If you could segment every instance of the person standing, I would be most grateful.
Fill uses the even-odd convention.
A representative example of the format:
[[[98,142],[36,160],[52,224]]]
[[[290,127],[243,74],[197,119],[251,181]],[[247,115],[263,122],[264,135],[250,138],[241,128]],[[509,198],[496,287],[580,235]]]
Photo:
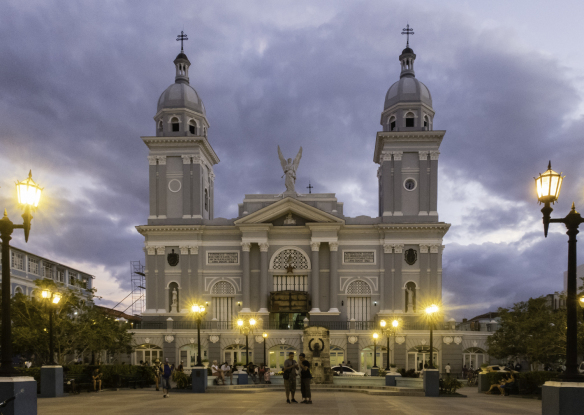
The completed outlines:
[[[289,352],[289,358],[284,361],[284,374],[283,374],[287,403],[299,403],[294,399],[296,390],[296,371],[299,367],[297,362],[294,359],[294,352]],[[292,399],[289,398],[291,394]]]
[[[340,363],[339,366],[339,375],[343,375],[343,367],[344,361]]]
[[[156,359],[154,363],[155,382],[156,386],[156,391],[159,391],[160,378],[162,369],[161,368],[161,363],[159,359]]]
[[[165,363],[162,370],[162,382],[163,394],[164,392],[163,398],[165,398],[169,397],[170,383],[170,379],[173,371],[173,367],[170,364],[168,358],[165,358]]]
[[[301,403],[312,404],[311,395],[311,391],[310,387],[312,376],[310,370],[310,363],[305,357],[305,353],[300,353],[299,357],[301,364],[301,393],[303,399]]]
[[[449,363],[447,363],[447,365],[445,367],[445,372],[447,377],[450,377],[451,369],[451,367]]]

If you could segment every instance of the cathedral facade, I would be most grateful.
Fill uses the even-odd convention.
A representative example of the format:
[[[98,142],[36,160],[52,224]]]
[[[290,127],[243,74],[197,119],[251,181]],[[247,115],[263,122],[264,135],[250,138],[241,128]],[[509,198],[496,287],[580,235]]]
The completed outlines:
[[[258,320],[247,351],[250,361],[267,363],[277,369],[289,351],[302,352],[302,328],[317,325],[330,329],[332,365],[350,361],[354,368],[365,372],[373,365],[373,332],[379,329],[380,319],[400,321],[400,329],[388,351],[384,337],[377,348],[378,364],[394,363],[399,367],[420,369],[429,357],[429,331],[421,319],[426,305],[441,303],[443,238],[451,225],[440,221],[437,208],[439,150],[446,131],[434,129],[434,114],[430,90],[414,76],[415,53],[409,46],[400,54],[401,76],[387,91],[381,118],[382,129],[377,133],[372,168],[376,168],[379,186],[379,217],[346,217],[343,212],[343,203],[332,193],[299,194],[294,189],[295,176],[303,151],[287,161],[278,149],[287,187],[282,194],[246,194],[234,219],[214,218],[215,168],[220,161],[207,134],[210,127],[201,98],[189,82],[189,60],[182,50],[175,60],[175,82],[161,94],[154,119],[156,135],[141,138],[148,148],[150,212],[146,225],[136,226],[145,239],[146,269],[146,307],[141,325],[135,329],[136,350],[133,363],[164,356],[187,367],[195,365],[197,349],[195,324],[189,312],[191,304],[204,304],[208,310],[201,335],[202,359],[213,361],[245,362],[245,338],[232,323],[239,317]],[[472,363],[476,367],[487,360],[485,340],[489,332],[461,331],[455,321],[441,321],[436,326],[433,357],[441,368],[449,362],[454,371]],[[264,332],[268,334],[264,357]]]

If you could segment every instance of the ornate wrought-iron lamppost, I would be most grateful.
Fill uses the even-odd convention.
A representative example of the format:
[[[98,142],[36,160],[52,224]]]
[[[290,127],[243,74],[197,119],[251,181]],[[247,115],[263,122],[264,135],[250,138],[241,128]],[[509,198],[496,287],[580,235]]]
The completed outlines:
[[[385,320],[380,320],[380,326],[383,333],[386,337],[387,341],[387,364],[385,370],[388,371],[390,370],[390,358],[389,337],[392,336],[393,338],[392,350],[394,353],[394,360],[395,358],[395,337],[399,328],[399,320],[395,319],[391,322],[391,326],[388,326]]]
[[[433,328],[436,317],[439,310],[439,306],[433,304],[425,309],[426,314],[430,327],[430,352],[429,369],[434,369],[433,360]]]
[[[249,363],[249,355],[248,338],[249,334],[252,334],[255,326],[257,322],[254,318],[250,318],[250,319],[246,321],[241,318],[237,320],[237,326],[240,332],[245,335],[246,339],[246,368]]]
[[[50,365],[58,365],[54,359],[54,347],[53,324],[53,318],[54,310],[59,303],[62,297],[61,293],[57,292],[52,292],[48,289],[44,289],[41,293],[42,298],[49,302],[49,351],[50,355],[49,362]]]
[[[577,352],[577,331],[578,327],[577,320],[578,305],[577,290],[577,275],[576,271],[577,261],[577,241],[576,236],[579,232],[578,227],[584,220],[576,210],[573,202],[569,215],[560,219],[553,219],[549,216],[553,210],[550,205],[558,200],[564,176],[552,170],[550,162],[546,171],[535,178],[538,201],[545,205],[541,210],[543,216],[544,234],[547,238],[549,223],[563,223],[567,229],[567,235],[569,236],[567,282],[567,318],[566,353],[566,370],[562,376],[563,380],[583,382],[584,377],[578,373]]]
[[[263,332],[262,336],[263,338],[264,359],[264,366],[266,366],[266,342],[268,337],[268,333],[264,332]]]
[[[197,323],[197,341],[198,345],[197,360],[196,366],[203,367],[201,356],[201,346],[200,333],[201,323],[206,315],[207,313],[206,308],[201,305],[195,304],[191,306],[191,313]]]
[[[29,170],[29,175],[27,179],[16,183],[18,202],[20,206],[24,209],[23,217],[23,224],[17,226],[8,218],[7,211],[4,212],[4,216],[0,221],[0,237],[2,240],[1,257],[2,281],[2,321],[1,346],[1,357],[0,376],[13,376],[12,357],[11,314],[10,293],[11,295],[10,268],[10,247],[9,243],[14,229],[23,229],[26,243],[28,239],[33,217],[32,213],[37,207],[41,198],[42,188],[33,181],[31,172]]]

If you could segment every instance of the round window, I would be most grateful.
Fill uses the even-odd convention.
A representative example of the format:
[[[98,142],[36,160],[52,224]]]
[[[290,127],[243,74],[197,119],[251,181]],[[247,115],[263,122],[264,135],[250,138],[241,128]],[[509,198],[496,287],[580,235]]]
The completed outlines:
[[[416,180],[412,178],[409,178],[405,180],[404,185],[405,189],[409,191],[413,191],[417,186],[417,184]]]
[[[177,179],[173,179],[169,182],[168,186],[170,191],[173,192],[177,193],[176,192],[180,191],[181,187],[181,182]]]

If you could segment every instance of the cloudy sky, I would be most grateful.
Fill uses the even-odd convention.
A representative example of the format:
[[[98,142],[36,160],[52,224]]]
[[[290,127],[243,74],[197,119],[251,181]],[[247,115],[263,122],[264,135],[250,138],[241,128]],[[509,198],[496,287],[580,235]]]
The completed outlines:
[[[386,91],[399,77],[398,57],[406,42],[400,32],[407,22],[416,30],[410,44],[417,54],[416,75],[431,89],[435,112],[434,128],[447,130],[440,156],[439,219],[453,224],[445,239],[444,268],[444,298],[454,318],[468,317],[535,296],[562,290],[568,240],[561,226],[552,226],[548,239],[543,238],[539,208],[535,200],[533,177],[544,171],[548,160],[567,176],[556,214],[567,215],[571,201],[584,210],[583,126],[584,53],[579,43],[584,34],[580,20],[584,10],[583,2],[491,1],[212,1],[96,1],[4,0],[0,5],[0,200],[15,221],[20,214],[15,204],[14,181],[25,177],[31,167],[34,178],[46,188],[43,202],[35,217],[28,245],[17,232],[13,245],[93,273],[102,304],[113,306],[129,292],[130,260],[143,260],[143,239],[133,227],[145,223],[148,213],[147,149],[139,137],[154,134],[154,116],[159,95],[175,80],[172,61],[180,50],[175,36],[183,29],[188,35],[185,50],[191,62],[190,80],[204,101],[211,126],[208,138],[222,161],[216,168],[216,216],[233,218],[245,193],[280,193],[284,188],[275,146],[280,145],[286,155],[294,155],[300,145],[305,149],[297,182],[302,189],[310,179],[317,192],[336,192],[348,216],[377,215],[376,166],[371,159]]]

